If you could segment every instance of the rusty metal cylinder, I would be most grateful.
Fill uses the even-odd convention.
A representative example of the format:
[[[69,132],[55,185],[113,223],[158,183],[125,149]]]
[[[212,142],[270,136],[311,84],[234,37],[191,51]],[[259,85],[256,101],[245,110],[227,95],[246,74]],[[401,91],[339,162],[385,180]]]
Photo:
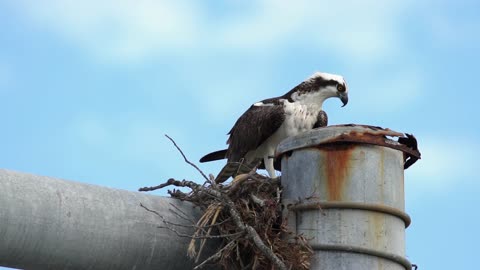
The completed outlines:
[[[405,257],[405,229],[410,223],[410,218],[404,211],[404,154],[401,150],[390,148],[389,144],[394,145],[396,141],[388,142],[383,131],[363,126],[348,126],[327,127],[313,130],[295,137],[288,138],[277,147],[277,154],[282,157],[282,170],[283,202],[289,210],[289,226],[299,234],[303,234],[309,240],[314,252],[311,269],[334,270],[354,269],[359,270],[397,270],[411,269],[411,264]]]

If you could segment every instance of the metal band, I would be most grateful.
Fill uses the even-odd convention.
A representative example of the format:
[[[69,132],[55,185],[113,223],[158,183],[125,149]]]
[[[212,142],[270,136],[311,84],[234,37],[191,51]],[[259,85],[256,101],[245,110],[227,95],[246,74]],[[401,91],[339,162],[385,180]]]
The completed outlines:
[[[354,209],[371,211],[383,213],[395,216],[403,220],[406,228],[411,224],[411,219],[409,215],[402,211],[396,208],[379,204],[364,203],[356,202],[327,201],[315,201],[313,202],[308,202],[298,203],[290,206],[289,209],[293,211],[300,211],[320,209]]]
[[[415,137],[411,135],[397,132],[391,130],[378,127],[363,125],[355,125],[351,124],[347,125],[329,126],[304,132],[286,139],[277,147],[276,152],[277,157],[294,150],[308,148],[317,147],[321,148],[324,145],[335,143],[351,143],[377,145],[390,148],[404,152],[407,158],[404,161],[404,168],[407,168],[422,157],[417,147],[417,143]],[[395,141],[386,137],[397,137],[399,141]]]
[[[405,267],[406,270],[412,270],[412,265],[405,257],[390,253],[372,249],[361,247],[349,245],[322,244],[311,244],[312,249],[316,251],[319,250],[324,251],[341,252],[356,253],[369,255],[374,256],[395,262]]]

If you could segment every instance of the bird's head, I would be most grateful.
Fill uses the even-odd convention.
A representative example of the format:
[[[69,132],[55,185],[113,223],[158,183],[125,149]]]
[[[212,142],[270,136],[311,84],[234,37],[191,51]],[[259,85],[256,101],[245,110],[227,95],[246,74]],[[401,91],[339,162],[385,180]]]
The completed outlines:
[[[346,82],[342,76],[328,73],[316,72],[306,80],[297,86],[288,93],[286,94],[291,102],[295,102],[299,101],[303,103],[318,103],[321,105],[327,99],[333,97],[338,97],[342,102],[344,107],[348,102],[348,90]]]

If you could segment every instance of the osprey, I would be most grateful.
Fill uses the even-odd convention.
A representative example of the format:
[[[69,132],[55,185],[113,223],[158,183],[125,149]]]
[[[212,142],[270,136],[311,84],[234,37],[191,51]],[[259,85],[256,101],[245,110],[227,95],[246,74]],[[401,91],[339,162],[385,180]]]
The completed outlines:
[[[322,109],[323,102],[328,98],[337,97],[341,100],[344,107],[348,102],[348,92],[346,83],[342,76],[326,73],[317,72],[282,96],[266,99],[253,104],[236,122],[228,134],[230,135],[227,141],[228,149],[213,152],[201,158],[199,162],[207,162],[227,158],[228,162],[238,162],[242,161],[250,164],[258,160],[262,160],[266,170],[271,178],[276,177],[274,163],[275,151],[278,144],[286,138],[314,128],[327,125],[327,115]]]

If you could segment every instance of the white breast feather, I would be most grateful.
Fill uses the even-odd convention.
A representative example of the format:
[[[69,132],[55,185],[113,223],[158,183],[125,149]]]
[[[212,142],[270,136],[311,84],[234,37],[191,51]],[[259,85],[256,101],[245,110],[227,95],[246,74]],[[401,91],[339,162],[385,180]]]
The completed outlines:
[[[298,102],[292,103],[285,101],[284,102],[285,120],[276,132],[254,151],[250,152],[246,155],[247,160],[252,160],[255,158],[262,158],[266,156],[274,156],[277,145],[287,137],[293,136],[305,131],[312,129],[317,119],[318,114],[322,109],[320,104],[302,104]]]
[[[321,91],[316,91],[308,93],[295,92],[290,97],[293,102],[286,100],[280,100],[283,105],[285,115],[285,119],[277,131],[261,144],[258,148],[247,153],[245,157],[248,162],[252,162],[255,158],[263,158],[266,169],[271,177],[275,177],[275,171],[273,167],[273,158],[268,158],[274,156],[276,148],[280,142],[288,137],[293,136],[305,131],[311,130],[316,122],[318,114],[322,109],[322,104],[326,99],[337,95],[337,91],[335,87],[327,87]],[[312,80],[320,76],[328,80],[333,80],[345,83],[343,77],[337,75],[325,73],[316,73],[307,80]],[[253,106],[272,106],[275,104],[265,104],[262,102],[257,102]]]

